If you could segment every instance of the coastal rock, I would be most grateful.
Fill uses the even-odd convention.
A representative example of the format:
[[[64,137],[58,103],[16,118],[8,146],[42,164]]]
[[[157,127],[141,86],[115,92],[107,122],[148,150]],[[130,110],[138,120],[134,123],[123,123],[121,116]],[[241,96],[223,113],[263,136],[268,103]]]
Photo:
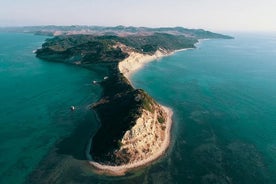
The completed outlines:
[[[136,124],[129,130],[125,134],[120,142],[120,146],[119,150],[115,151],[115,155],[118,162],[124,164],[133,163],[141,161],[155,154],[161,147],[164,141],[166,125],[163,121],[158,121],[158,116],[162,116],[166,113],[157,104],[154,108],[154,112],[146,111],[148,110],[143,110],[142,115],[136,120]],[[167,118],[166,116],[163,118]]]

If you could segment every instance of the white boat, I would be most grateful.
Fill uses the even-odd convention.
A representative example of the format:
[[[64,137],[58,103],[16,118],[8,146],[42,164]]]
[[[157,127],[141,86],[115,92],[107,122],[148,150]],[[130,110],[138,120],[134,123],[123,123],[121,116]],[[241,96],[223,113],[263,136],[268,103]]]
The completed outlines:
[[[72,106],[70,107],[71,111],[74,111],[76,109],[74,108],[76,107]]]

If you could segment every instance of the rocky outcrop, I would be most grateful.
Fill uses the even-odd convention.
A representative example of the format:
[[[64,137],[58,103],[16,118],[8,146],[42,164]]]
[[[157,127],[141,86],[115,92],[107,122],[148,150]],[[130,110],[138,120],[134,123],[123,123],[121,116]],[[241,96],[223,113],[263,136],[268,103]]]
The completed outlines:
[[[98,169],[106,171],[110,174],[110,172],[116,175],[120,175],[128,170],[145,165],[160,157],[165,152],[169,145],[170,139],[170,132],[172,111],[165,107],[160,105],[142,90],[133,90],[137,93],[131,97],[126,93],[120,95],[120,98],[126,98],[127,95],[127,100],[120,100],[120,102],[116,102],[116,106],[115,108],[124,110],[123,115],[125,117],[131,117],[125,122],[126,118],[114,119],[114,124],[109,121],[108,125],[114,128],[106,128],[105,123],[106,115],[117,110],[108,111],[110,112],[105,111],[104,116],[100,116],[100,117],[102,126],[93,139],[91,151],[93,157],[93,161],[89,162]],[[118,42],[114,47],[119,48],[130,56],[118,63],[118,68],[124,80],[124,84],[128,84],[133,89],[133,88],[130,84],[129,76],[135,71],[142,67],[146,63],[167,55],[172,52],[161,49],[157,50],[155,54],[144,54],[137,52],[132,48],[128,47]],[[112,135],[123,125],[128,125],[128,128],[124,129],[120,129],[120,136],[116,136]],[[101,105],[106,105],[106,108],[110,108],[113,101],[109,98],[111,101],[105,101]],[[109,147],[105,142],[108,138],[110,142]],[[136,104],[134,110],[132,106],[126,107],[131,104]],[[121,105],[121,101],[127,101],[128,103]],[[102,110],[99,113],[96,106],[96,110],[99,115],[104,111]],[[114,115],[118,117],[123,113],[118,113]]]
[[[129,130],[125,133],[120,143],[120,149],[115,152],[116,157],[121,160],[121,163],[133,163],[138,162],[155,154],[161,148],[164,141],[165,135],[166,126],[165,122],[167,121],[167,116],[163,109],[159,105],[155,105],[154,112],[146,111],[148,110],[143,110],[142,114],[136,121],[135,125]]]

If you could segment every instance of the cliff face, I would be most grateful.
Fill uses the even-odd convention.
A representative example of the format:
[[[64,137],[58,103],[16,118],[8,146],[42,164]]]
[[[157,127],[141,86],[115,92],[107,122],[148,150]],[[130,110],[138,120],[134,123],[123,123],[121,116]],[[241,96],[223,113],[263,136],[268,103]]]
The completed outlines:
[[[101,83],[103,87],[103,95],[101,99],[92,106],[94,108],[101,122],[101,126],[93,138],[90,153],[95,161],[108,165],[119,165],[131,163],[137,161],[142,160],[151,155],[160,147],[164,138],[164,133],[166,129],[165,123],[167,119],[167,114],[154,100],[141,89],[135,89],[130,85],[128,80],[120,73],[117,65],[117,69],[114,68],[110,74],[108,79]]]
[[[128,163],[133,163],[141,161],[155,154],[161,147],[164,141],[165,137],[166,125],[165,123],[167,116],[163,109],[159,105],[155,105],[153,113],[144,109],[140,117],[136,121],[135,125],[130,129],[126,131],[120,143],[120,148],[114,152],[117,160],[121,163],[127,164]]]
[[[122,160],[117,157],[115,153],[121,146],[122,140],[124,136],[127,131],[132,129],[136,125],[137,119],[139,119],[143,113],[144,109],[154,109],[154,103],[150,97],[142,90],[132,90],[124,93],[116,94],[115,96],[103,97],[94,107],[98,115],[101,122],[101,127],[93,138],[90,152],[94,160],[103,163],[111,165],[119,165],[123,163]]]

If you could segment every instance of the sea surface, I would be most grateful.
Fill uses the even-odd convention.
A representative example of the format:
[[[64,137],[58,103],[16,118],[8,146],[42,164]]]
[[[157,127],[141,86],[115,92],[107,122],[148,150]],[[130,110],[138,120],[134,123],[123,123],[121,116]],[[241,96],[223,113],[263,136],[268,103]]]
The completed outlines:
[[[76,127],[80,124],[84,124],[89,118],[93,120],[94,114],[88,107],[91,103],[100,97],[101,89],[91,84],[92,80],[96,80],[100,77],[91,71],[81,68],[57,63],[45,62],[35,57],[34,50],[40,47],[47,37],[43,36],[35,36],[31,34],[9,33],[0,33],[0,138],[0,183],[6,184],[17,183],[23,183],[28,175],[36,168],[41,160],[52,148],[54,144],[61,139],[71,134]],[[70,108],[72,104],[76,107],[76,111],[71,112]]]
[[[236,38],[232,40],[211,40],[201,41],[196,48],[178,53],[147,64],[144,68],[133,75],[132,82],[135,87],[144,89],[161,104],[171,107],[174,111],[172,135],[172,143],[164,157],[152,165],[129,174],[123,177],[109,177],[96,174],[87,163],[85,157],[85,150],[89,137],[97,131],[99,124],[93,111],[89,109],[89,105],[100,98],[101,90],[100,86],[91,85],[91,81],[100,79],[104,76],[97,71],[90,71],[83,68],[56,63],[47,62],[37,59],[32,51],[39,47],[47,37],[37,36],[29,34],[0,33],[0,138],[0,183],[135,183],[251,183],[276,183],[276,34],[268,33],[228,33]],[[77,106],[76,111],[70,112],[70,105]]]

